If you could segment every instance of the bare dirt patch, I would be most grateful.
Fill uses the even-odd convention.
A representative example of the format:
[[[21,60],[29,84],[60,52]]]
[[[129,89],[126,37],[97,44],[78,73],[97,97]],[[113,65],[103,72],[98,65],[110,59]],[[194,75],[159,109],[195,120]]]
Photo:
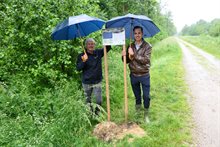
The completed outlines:
[[[114,141],[122,139],[127,135],[132,135],[134,137],[142,137],[146,135],[146,132],[135,123],[132,122],[121,124],[118,125],[113,122],[104,122],[97,124],[94,130],[93,129],[93,134],[98,138],[104,141],[111,142],[109,141]],[[129,139],[130,142],[134,141],[132,140],[134,139]]]

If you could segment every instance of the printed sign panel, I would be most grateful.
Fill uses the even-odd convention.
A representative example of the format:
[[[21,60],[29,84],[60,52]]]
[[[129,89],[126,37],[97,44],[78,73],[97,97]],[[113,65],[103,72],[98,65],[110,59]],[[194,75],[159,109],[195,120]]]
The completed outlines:
[[[108,29],[104,29],[103,32],[102,37],[103,35],[103,45],[124,45],[125,43],[125,32],[124,28],[112,28]]]

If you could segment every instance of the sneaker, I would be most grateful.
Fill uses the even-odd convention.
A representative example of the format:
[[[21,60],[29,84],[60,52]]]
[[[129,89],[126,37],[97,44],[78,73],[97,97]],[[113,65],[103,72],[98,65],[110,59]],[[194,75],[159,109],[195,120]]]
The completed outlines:
[[[96,107],[95,110],[95,115],[99,116],[100,111],[99,107]]]

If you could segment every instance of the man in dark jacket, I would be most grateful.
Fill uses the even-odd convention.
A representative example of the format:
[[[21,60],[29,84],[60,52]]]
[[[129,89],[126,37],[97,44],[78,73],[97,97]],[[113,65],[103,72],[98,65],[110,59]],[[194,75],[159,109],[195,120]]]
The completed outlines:
[[[99,106],[98,105],[95,109],[95,113],[98,114],[100,110],[99,107],[102,103],[102,90],[101,88],[102,84],[101,82],[103,77],[102,76],[102,58],[104,55],[104,49],[96,49],[95,51],[95,43],[94,39],[90,38],[88,38],[85,42],[86,50],[85,52],[78,55],[77,64],[76,62],[76,67],[78,71],[82,71],[82,84],[86,98],[86,102],[91,108],[93,112],[93,110],[91,104],[91,98],[92,92],[96,98],[96,102]],[[107,53],[111,48],[111,46],[107,46]]]
[[[136,108],[137,112],[139,112],[141,108],[142,103],[141,92],[141,86],[142,88],[143,95],[144,113],[145,120],[148,124],[149,122],[149,116],[148,118],[150,103],[150,72],[149,74],[150,66],[150,62],[151,52],[152,48],[150,44],[146,42],[143,38],[143,28],[139,26],[135,26],[133,30],[135,40],[128,49],[127,54],[123,52],[122,51],[122,55],[127,57],[127,62],[129,63],[130,73],[130,78],[133,92],[135,96],[136,100]]]

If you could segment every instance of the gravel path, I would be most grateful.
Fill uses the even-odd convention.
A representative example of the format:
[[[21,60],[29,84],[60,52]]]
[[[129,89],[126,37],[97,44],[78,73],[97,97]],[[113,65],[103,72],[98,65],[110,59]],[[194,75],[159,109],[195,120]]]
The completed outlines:
[[[177,40],[183,52],[183,62],[185,69],[186,76],[185,78],[189,88],[189,94],[190,96],[189,101],[192,106],[193,115],[193,119],[195,126],[193,130],[193,135],[195,142],[196,146],[201,147],[220,147],[220,61],[211,55],[192,45],[184,41],[177,38]]]

